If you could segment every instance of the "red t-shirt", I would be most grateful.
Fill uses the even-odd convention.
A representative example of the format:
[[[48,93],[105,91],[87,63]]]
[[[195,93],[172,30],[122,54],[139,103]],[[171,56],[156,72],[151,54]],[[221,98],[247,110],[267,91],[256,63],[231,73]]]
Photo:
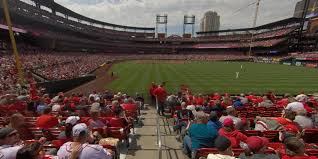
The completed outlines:
[[[227,132],[223,129],[225,128],[222,128],[218,131],[219,135],[223,136],[227,138],[231,141],[231,147],[239,147],[240,141],[245,142],[247,140],[247,136],[243,134],[237,130],[235,130],[231,132]]]
[[[196,104],[199,105],[203,105],[204,101],[205,100],[201,97],[199,97],[195,99]]]
[[[36,122],[36,126],[40,128],[47,129],[57,126],[59,123],[57,118],[51,115],[43,114],[45,115],[42,115],[38,118]]]
[[[132,111],[136,111],[137,110],[137,106],[134,104],[129,103],[127,104],[122,104],[122,108],[125,110]]]
[[[167,94],[165,89],[161,87],[159,87],[155,89],[153,93],[155,94],[153,95],[156,95],[158,99],[158,101],[163,102],[167,99],[166,98]]]
[[[158,87],[154,86],[151,86],[149,90],[149,94],[152,95],[154,95],[154,90]]]
[[[292,157],[287,155],[283,155],[282,158],[283,159],[318,159],[317,157],[313,156],[294,156]]]

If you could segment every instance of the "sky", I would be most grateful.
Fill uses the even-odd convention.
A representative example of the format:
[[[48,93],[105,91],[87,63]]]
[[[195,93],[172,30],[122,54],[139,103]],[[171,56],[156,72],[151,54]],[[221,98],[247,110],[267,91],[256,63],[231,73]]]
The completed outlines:
[[[255,11],[255,5],[248,6],[257,0],[56,0],[54,1],[76,12],[91,18],[110,23],[132,26],[145,27],[155,27],[155,18],[157,14],[168,14],[168,30],[169,34],[182,34],[183,26],[183,15],[196,15],[196,24],[195,31],[199,31],[199,26],[200,20],[206,11],[216,11],[220,16],[221,29],[230,29],[251,27],[252,25]],[[296,4],[299,0],[261,0],[259,14],[256,26],[268,23],[291,17],[293,16],[294,9]],[[191,32],[191,29],[189,25],[186,32]],[[163,31],[163,25],[160,30]]]

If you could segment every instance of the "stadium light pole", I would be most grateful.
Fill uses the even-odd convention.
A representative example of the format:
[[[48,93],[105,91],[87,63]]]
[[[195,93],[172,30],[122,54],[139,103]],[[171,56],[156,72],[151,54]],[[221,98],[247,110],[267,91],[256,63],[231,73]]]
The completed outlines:
[[[256,25],[258,16],[258,15],[260,3],[260,0],[257,0],[256,5],[255,15],[253,21],[253,27],[252,25],[253,29],[257,26]],[[252,52],[252,48],[254,37],[254,30],[252,32],[252,33],[250,41],[249,54],[250,57]]]
[[[16,69],[17,67],[19,77],[18,82],[21,86],[25,84],[24,77],[24,75],[21,62],[20,59],[20,57],[17,49],[16,42],[13,31],[12,26],[12,24],[9,11],[8,6],[7,0],[2,0],[2,2],[4,13],[5,19],[8,26],[10,38],[13,50],[13,52],[16,64]]]

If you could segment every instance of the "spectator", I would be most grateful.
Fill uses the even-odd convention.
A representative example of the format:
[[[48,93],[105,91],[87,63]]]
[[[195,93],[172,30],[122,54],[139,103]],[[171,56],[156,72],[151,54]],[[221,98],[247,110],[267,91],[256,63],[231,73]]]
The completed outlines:
[[[305,153],[305,145],[302,140],[301,140],[296,137],[290,137],[286,139],[284,143],[286,147],[286,155],[284,155],[283,154],[282,159],[317,159],[317,157],[313,156],[307,156]]]
[[[239,157],[241,159],[280,159],[280,157],[278,155],[274,154],[266,154],[265,152],[268,147],[269,141],[267,138],[255,136],[252,136],[247,138],[246,143],[247,146],[245,150],[246,152],[241,154]]]
[[[239,95],[241,96],[238,98],[240,98],[243,105],[244,105],[248,104],[248,100],[243,93]]]
[[[114,114],[120,114],[118,115],[123,116],[124,115],[124,111],[123,106],[122,108],[117,100],[115,100],[112,102],[112,106],[111,109]]]
[[[44,157],[44,152],[42,150],[42,144],[39,142],[34,142],[34,143],[23,146],[17,153],[16,159],[40,159]]]
[[[227,138],[231,141],[231,147],[239,147],[240,143],[241,142],[245,142],[247,140],[247,136],[246,136],[237,130],[235,129],[234,125],[234,121],[230,118],[226,118],[223,123],[223,125],[224,127],[219,130],[219,135],[223,136]]]
[[[217,136],[217,130],[207,126],[208,119],[208,115],[203,112],[199,112],[195,114],[195,123],[192,124],[189,129],[189,135],[184,137],[183,144],[183,152],[189,156],[190,157],[195,157],[196,151],[197,149],[202,148],[209,148],[214,147],[214,141]]]
[[[50,107],[46,107],[43,112],[43,114],[39,117],[38,118],[36,122],[36,126],[43,129],[47,129],[46,130],[50,128],[55,127],[59,124],[58,119],[58,118],[50,114],[51,113],[51,109]]]
[[[217,112],[213,111],[211,111],[210,114],[210,119],[207,124],[209,126],[217,130],[220,130],[218,129],[222,128],[222,124],[219,120],[217,114]]]
[[[297,123],[292,120],[295,120],[295,114],[293,111],[289,110],[284,110],[283,116],[281,117],[277,117],[273,118],[269,117],[256,117],[257,123],[256,121],[255,130],[258,130],[263,131],[268,130],[291,130],[295,133],[296,133],[300,132],[301,128]]]
[[[58,143],[55,143],[58,145],[54,145],[58,147],[59,147],[63,145],[63,144],[67,142],[72,141],[72,130],[73,126],[75,126],[78,122],[80,119],[80,117],[76,116],[70,116],[66,119],[65,124],[65,130],[60,133],[58,137]]]
[[[19,145],[20,140],[19,136],[18,131],[12,128],[1,128],[0,131],[0,150],[1,158],[4,159],[16,159],[16,157],[18,150],[22,148],[22,147],[23,146]]]
[[[153,93],[156,97],[158,101],[158,112],[156,112],[160,115],[164,116],[165,101],[167,96],[167,93],[163,86],[164,85],[159,85],[159,87],[155,89]]]
[[[215,139],[215,143],[214,144],[218,151],[218,154],[209,154],[207,158],[208,159],[235,159],[234,154],[231,147],[231,141],[226,138],[227,137],[221,136],[219,136]]]
[[[93,145],[86,143],[89,139],[89,131],[86,125],[82,123],[74,126],[72,130],[73,142],[68,142],[64,144],[63,145],[59,150],[57,154],[58,158],[70,158],[72,154],[72,152],[77,151],[78,152],[77,157],[81,159],[93,159],[91,158],[100,159],[111,159],[112,157],[111,153],[109,152],[101,146],[99,145]],[[79,149],[82,151],[77,150]]]
[[[271,100],[269,100],[267,96],[263,96],[263,101],[258,105],[261,107],[266,107],[266,108],[274,106],[273,105],[273,104]]]
[[[301,125],[302,129],[308,129],[313,128],[313,122],[311,118],[307,117],[307,113],[306,110],[299,110],[297,113],[297,114],[295,118],[294,122],[298,123],[300,127]]]
[[[242,125],[242,122],[240,118],[236,117],[237,115],[237,111],[232,106],[228,106],[230,107],[227,107],[226,111],[227,115],[225,116],[221,116],[219,120],[220,122],[224,123],[224,120],[228,118],[230,118],[234,121],[235,127],[235,128],[240,130]]]
[[[135,104],[133,98],[130,98],[126,99],[122,105],[123,110],[128,111],[137,111],[138,109],[137,105]]]
[[[156,98],[154,92],[157,87],[155,84],[155,82],[152,82],[151,86],[149,90],[149,94],[151,98],[151,102],[154,106],[156,103]]]
[[[303,103],[296,101],[295,100],[295,99],[290,98],[291,103],[288,104],[285,109],[290,110],[294,112],[298,112],[296,111],[300,110],[304,109],[304,107]]]
[[[13,114],[10,118],[10,122],[8,126],[9,127],[14,129],[17,130],[19,135],[22,140],[32,140],[34,137],[32,133],[27,129],[31,127],[34,126],[28,123],[25,123],[25,118],[22,114],[18,113],[15,114]]]
[[[236,108],[238,108],[243,106],[243,103],[242,103],[240,98],[236,98],[234,102],[233,101],[233,106]]]
[[[101,107],[100,109],[99,103],[96,103],[92,104],[90,111],[90,115],[91,117],[88,122],[89,129],[91,130],[95,128],[102,128],[106,126],[106,125],[103,121],[99,119],[100,115]]]

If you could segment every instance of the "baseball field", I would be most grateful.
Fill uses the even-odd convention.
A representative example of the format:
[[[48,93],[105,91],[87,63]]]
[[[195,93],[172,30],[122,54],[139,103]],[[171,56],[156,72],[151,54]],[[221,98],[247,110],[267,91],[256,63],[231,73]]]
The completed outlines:
[[[305,93],[313,93],[318,92],[318,70],[310,68],[292,66],[288,66],[276,64],[267,64],[244,62],[213,62],[191,61],[143,61],[138,60],[134,61],[127,61],[115,64],[109,71],[109,73],[113,72],[117,78],[105,86],[108,89],[119,91],[130,94],[133,94],[137,92],[147,95],[148,89],[152,81],[156,82],[158,85],[162,82],[166,83],[166,87],[169,93],[174,93],[178,91],[181,84],[188,85],[193,93],[209,93],[214,92],[235,94],[253,92],[259,94],[265,93],[270,90],[275,92],[277,94],[282,94],[287,93],[296,94],[301,91],[305,91]]]

